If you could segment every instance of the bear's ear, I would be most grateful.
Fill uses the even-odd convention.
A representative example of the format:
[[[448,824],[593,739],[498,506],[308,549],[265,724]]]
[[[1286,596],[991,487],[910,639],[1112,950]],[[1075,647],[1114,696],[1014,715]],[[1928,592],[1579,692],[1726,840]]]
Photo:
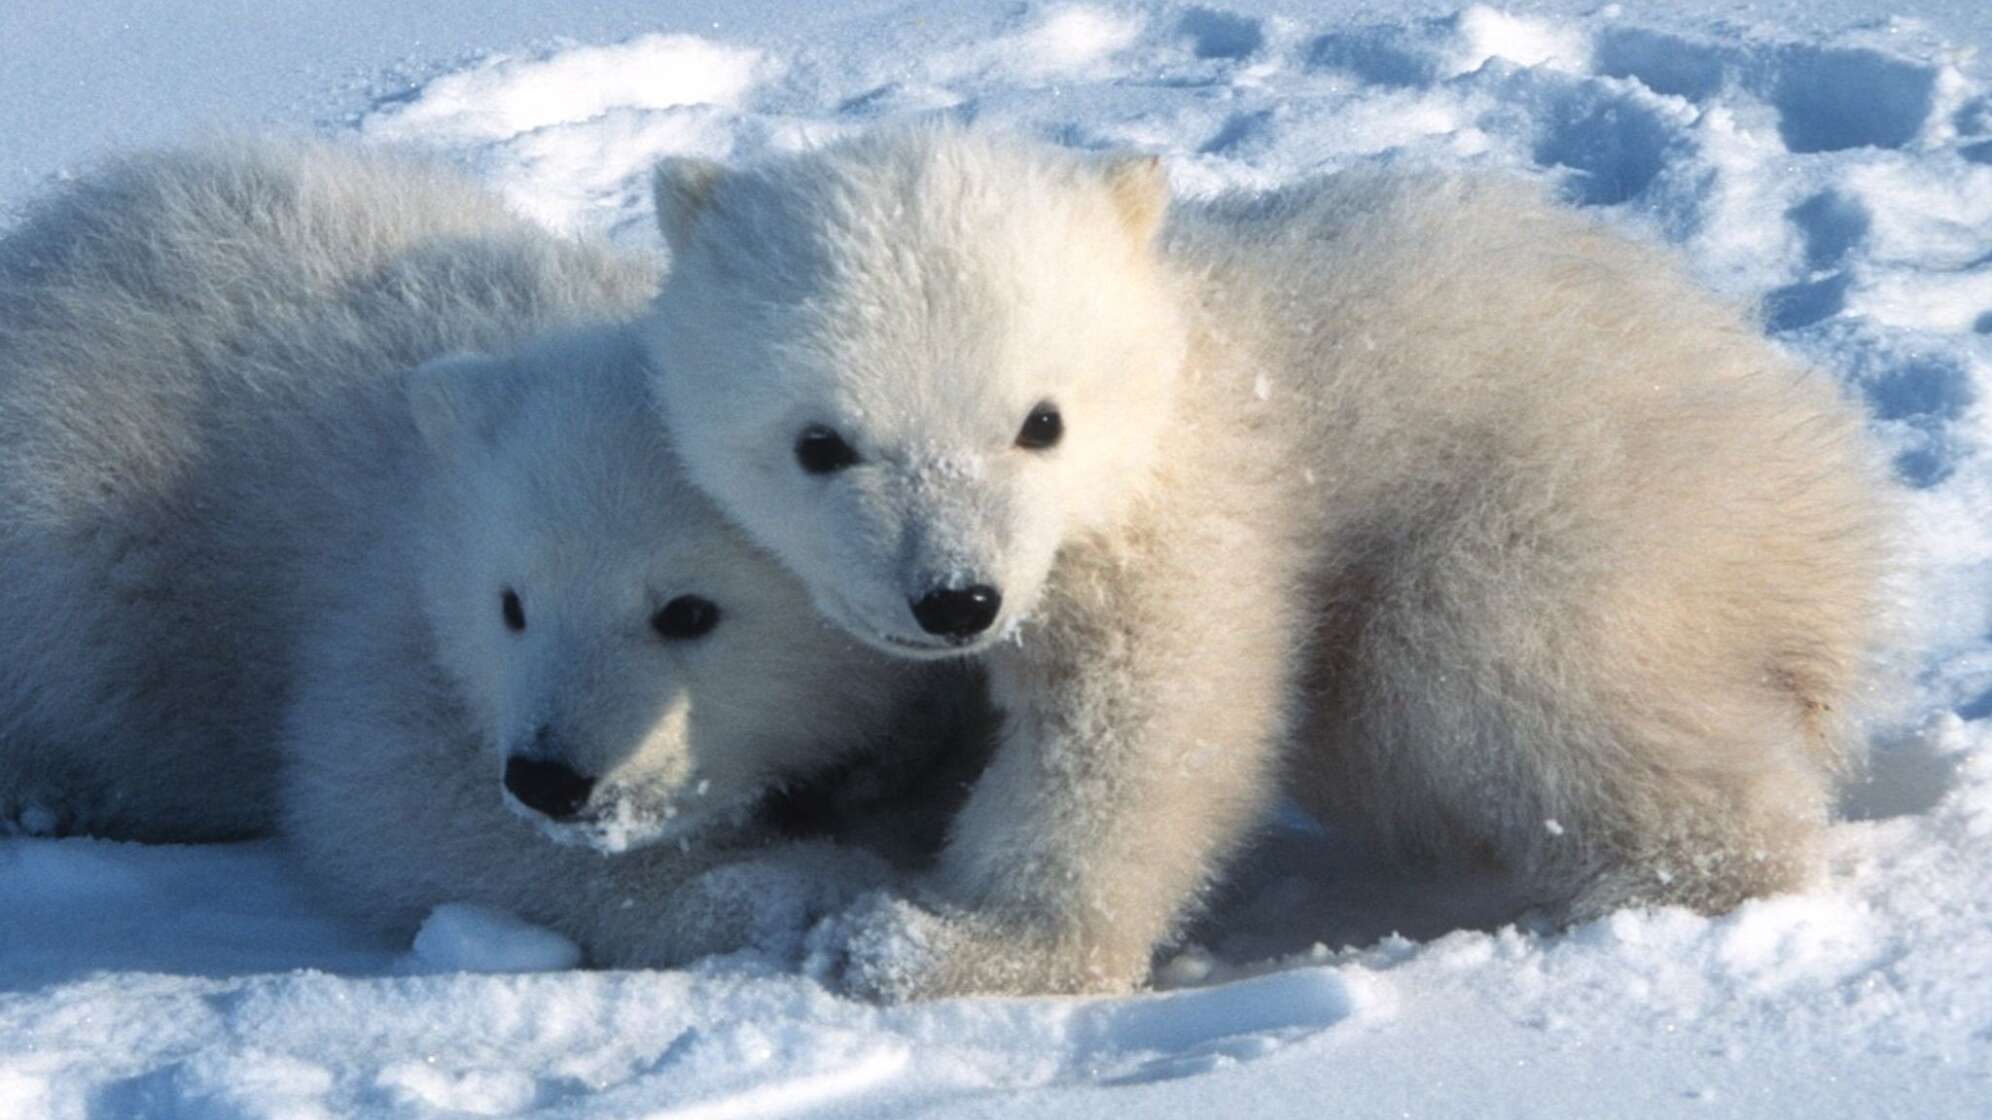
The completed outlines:
[[[1170,201],[1170,190],[1167,175],[1159,156],[1148,154],[1111,156],[1104,164],[1103,176],[1112,199],[1127,229],[1139,244],[1146,245],[1153,240],[1161,225]]]
[[[510,367],[510,362],[480,353],[458,352],[429,360],[405,374],[404,389],[414,423],[426,446],[442,453],[491,438],[512,396],[503,376]]]
[[[716,185],[725,172],[724,165],[711,160],[695,157],[667,157],[657,164],[653,173],[653,198],[660,230],[674,258],[678,255],[690,232],[698,214],[709,201]]]

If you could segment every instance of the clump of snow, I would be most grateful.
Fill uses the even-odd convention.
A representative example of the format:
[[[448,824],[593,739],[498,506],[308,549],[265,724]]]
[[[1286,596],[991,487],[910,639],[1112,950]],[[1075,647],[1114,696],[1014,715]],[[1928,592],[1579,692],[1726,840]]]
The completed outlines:
[[[1016,37],[1008,47],[1014,53],[1019,73],[1035,76],[1077,71],[1100,62],[1133,43],[1142,26],[1141,19],[1087,7],[1074,7],[1052,12],[1036,27]]]
[[[1016,9],[996,34],[951,48],[929,52],[920,67],[925,79],[909,87],[896,80],[859,94],[855,105],[875,109],[888,107],[902,112],[959,105],[969,93],[962,85],[992,81],[1029,87],[1062,80],[1095,81],[1118,70],[1114,57],[1135,43],[1146,23],[1139,15],[1090,6],[1072,5],[1033,10],[1029,7]]]
[[[393,1109],[410,1113],[431,1112],[477,1116],[516,1116],[530,1109],[538,1097],[538,1087],[532,1075],[514,1070],[490,1069],[453,1070],[439,1067],[432,1059],[394,1062],[380,1071],[373,1084]]]
[[[730,111],[758,84],[778,74],[780,68],[758,49],[728,45],[691,35],[645,35],[619,45],[576,47],[540,59],[495,58],[476,68],[440,77],[363,118],[359,131],[370,140],[405,144],[480,146],[473,159],[481,173],[497,182],[518,210],[556,228],[574,228],[596,214],[607,214],[607,224],[640,222],[647,204],[645,171],[661,153],[725,156],[730,151],[736,118]]]
[[[598,226],[612,230],[643,230],[652,224],[647,173],[660,153],[721,158],[732,148],[732,117],[714,106],[702,105],[660,110],[613,109],[580,125],[547,127],[522,134],[484,152],[474,161],[481,172],[492,176],[512,205],[524,214],[560,231]]]
[[[383,141],[484,141],[509,138],[547,127],[590,120],[615,109],[656,110],[696,104],[730,105],[757,82],[766,63],[760,50],[725,45],[692,35],[645,35],[617,45],[573,47],[543,59],[492,58],[477,68],[441,77],[412,93],[406,103],[369,116],[362,127],[368,138]]]
[[[502,973],[545,972],[576,968],[583,961],[579,948],[564,936],[500,911],[468,904],[454,903],[436,907],[414,936],[412,963],[427,970]]]
[[[1455,21],[1456,37],[1449,50],[1444,77],[1474,72],[1491,60],[1497,58],[1522,67],[1543,65],[1570,71],[1582,70],[1589,61],[1590,48],[1589,37],[1582,29],[1549,20],[1519,16],[1478,4],[1461,12]]]
[[[925,112],[947,111],[1084,147],[1135,146],[1163,154],[1180,194],[1263,187],[1368,159],[1533,175],[1628,235],[1671,244],[1709,286],[1757,307],[1765,334],[1836,378],[1863,405],[1903,487],[1901,697],[1873,719],[1873,760],[1828,836],[1828,875],[1815,889],[1710,919],[1672,910],[1621,913],[1561,934],[1500,925],[1500,884],[1473,877],[1435,881],[1375,860],[1346,838],[1282,821],[1157,976],[1162,992],[1118,1000],[965,1000],[884,1009],[839,1000],[794,969],[802,924],[833,887],[742,871],[710,886],[757,898],[770,923],[758,945],[682,972],[481,974],[570,967],[574,946],[499,914],[442,907],[414,942],[381,943],[315,908],[267,844],[179,850],[17,836],[0,839],[0,1117],[83,1117],[986,1115],[1674,1115],[1983,1116],[1992,1066],[1992,371],[1992,95],[1975,42],[1947,43],[1929,25],[1840,5],[1810,25],[1734,24],[1728,8],[1617,4],[1574,17],[1567,6],[1363,9],[1343,0],[1238,5],[981,6],[931,2],[826,17],[792,33],[785,16],[743,14],[602,43],[517,51],[380,97],[356,115],[362,138],[435,147],[548,224],[656,248],[645,172],[666,153],[749,159]],[[12,830],[60,830],[60,814],[16,809]]]
[[[47,1114],[49,1107],[48,1088],[42,1080],[17,1072],[0,1073],[0,1114],[24,1117]]]

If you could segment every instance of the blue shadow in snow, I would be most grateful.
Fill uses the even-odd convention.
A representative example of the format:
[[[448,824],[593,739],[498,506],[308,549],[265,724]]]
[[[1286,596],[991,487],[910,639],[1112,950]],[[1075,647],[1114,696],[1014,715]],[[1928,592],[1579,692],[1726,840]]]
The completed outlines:
[[[1859,201],[1829,190],[1813,195],[1786,212],[1786,217],[1798,227],[1805,240],[1806,265],[1809,269],[1820,270],[1837,266],[1849,251],[1865,238],[1871,226],[1871,215]]]
[[[1766,328],[1775,333],[1787,332],[1810,326],[1838,314],[1843,309],[1850,280],[1846,273],[1836,273],[1819,280],[1796,283],[1769,292],[1764,298],[1763,312]]]
[[[1586,106],[1573,100],[1555,111],[1550,127],[1535,146],[1532,156],[1539,165],[1567,167],[1574,172],[1566,181],[1562,191],[1569,200],[1580,205],[1596,206],[1620,204],[1641,195],[1662,171],[1670,137],[1666,126],[1653,112],[1625,101]]]
[[[1397,27],[1367,27],[1325,34],[1314,40],[1308,51],[1307,64],[1312,69],[1346,70],[1368,83],[1396,88],[1430,85],[1438,80],[1438,60],[1431,52],[1419,50],[1407,42],[1405,30]]]
[[[1862,384],[1862,392],[1873,415],[1882,420],[1956,419],[1974,402],[1975,394],[1968,372],[1955,362],[1945,357],[1926,357],[1909,361]]]
[[[1177,32],[1190,38],[1195,56],[1204,59],[1242,59],[1256,53],[1264,46],[1265,34],[1259,21],[1233,13],[1207,8],[1193,8],[1184,13],[1177,25]]]
[[[1770,96],[1780,115],[1780,133],[1787,148],[1794,153],[1830,152],[1858,147],[1898,148],[1915,138],[1934,108],[1935,69],[1891,58],[1872,51],[1794,46],[1780,51]]]
[[[1614,28],[1600,32],[1594,44],[1593,62],[1598,72],[1608,77],[1637,80],[1656,93],[1679,96],[1699,103],[1719,91],[1728,79],[1735,61],[1730,50],[1640,28]]]

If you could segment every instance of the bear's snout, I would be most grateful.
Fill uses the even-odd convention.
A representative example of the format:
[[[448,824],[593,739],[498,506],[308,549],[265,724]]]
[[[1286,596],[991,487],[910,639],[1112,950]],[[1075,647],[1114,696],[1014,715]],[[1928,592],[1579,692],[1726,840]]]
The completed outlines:
[[[963,588],[937,588],[911,603],[912,612],[922,629],[931,634],[959,641],[975,636],[988,628],[1000,613],[1002,598],[997,588],[983,583]]]
[[[522,804],[554,820],[564,820],[572,817],[585,806],[596,781],[559,762],[515,756],[507,760],[503,778],[504,787]]]

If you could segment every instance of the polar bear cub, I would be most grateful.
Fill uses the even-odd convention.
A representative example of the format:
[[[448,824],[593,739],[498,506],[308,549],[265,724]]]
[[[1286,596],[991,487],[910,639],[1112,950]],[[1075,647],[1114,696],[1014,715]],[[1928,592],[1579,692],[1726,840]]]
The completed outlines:
[[[305,626],[285,732],[284,831],[311,877],[341,908],[385,929],[406,930],[441,902],[491,904],[571,935],[599,965],[661,965],[800,935],[808,914],[879,880],[884,864],[825,844],[785,843],[755,813],[766,792],[882,745],[921,671],[864,649],[818,618],[794,580],[730,529],[680,474],[653,421],[640,352],[620,329],[596,328],[536,340],[510,356],[451,356],[416,370],[409,390],[423,451],[410,493],[322,616]]]
[[[502,348],[533,330],[633,311],[655,286],[655,265],[550,236],[509,215],[494,197],[438,170],[326,145],[247,143],[131,157],[62,189],[0,241],[0,582],[0,819],[31,827],[146,840],[200,840],[261,833],[273,825],[279,717],[293,682],[296,634],[326,612],[405,487],[403,472],[416,444],[400,373],[446,350]]]
[[[918,899],[863,906],[824,931],[854,989],[892,998],[969,991],[1117,990],[1134,983],[1263,810],[1283,774],[1320,810],[1376,828],[1414,851],[1506,862],[1541,903],[1572,919],[1643,901],[1714,909],[1805,882],[1847,740],[1843,724],[1875,612],[1883,548],[1879,497],[1857,419],[1829,387],[1793,368],[1661,255],[1614,238],[1521,188],[1482,180],[1352,172],[1270,195],[1174,208],[1154,159],[1092,157],[940,124],[881,132],[741,169],[671,160],[657,174],[658,215],[675,264],[646,321],[664,419],[698,484],[802,579],[819,609],[863,642],[906,658],[979,657],[987,666],[1008,730]]]
[[[617,328],[573,325],[633,314],[655,288],[655,263],[549,235],[509,216],[494,198],[436,170],[326,145],[242,144],[133,158],[64,190],[0,244],[0,647],[0,809],[17,826],[166,841],[232,837],[283,826],[302,864],[331,898],[385,928],[408,929],[430,905],[453,900],[499,905],[566,930],[601,963],[662,963],[738,946],[844,881],[871,882],[878,866],[822,845],[784,844],[747,811],[770,789],[889,743],[901,701],[928,671],[872,652],[819,621],[795,580],[727,527],[680,475],[653,422],[640,353]]]

